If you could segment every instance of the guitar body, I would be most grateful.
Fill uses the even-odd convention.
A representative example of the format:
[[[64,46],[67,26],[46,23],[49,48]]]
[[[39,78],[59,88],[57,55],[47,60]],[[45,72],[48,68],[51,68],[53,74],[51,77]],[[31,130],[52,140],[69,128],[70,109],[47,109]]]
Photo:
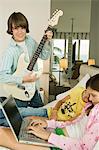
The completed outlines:
[[[30,82],[28,83],[21,84],[19,85],[9,83],[11,84],[9,84],[5,83],[7,84],[2,84],[2,88],[3,88],[5,92],[6,90],[5,96],[7,96],[11,94],[12,96],[23,101],[30,101],[33,96],[34,96],[35,90],[35,82]],[[14,75],[18,75],[17,76],[21,74],[22,76],[30,72],[30,71],[26,69],[22,70],[22,68],[27,68],[28,64],[28,63],[25,62],[24,57],[24,53],[22,54],[21,55],[19,59],[17,69],[15,73],[14,74]],[[39,75],[42,74],[43,70],[43,64],[42,60],[38,58],[37,62],[38,64]],[[33,71],[34,74],[38,72]]]

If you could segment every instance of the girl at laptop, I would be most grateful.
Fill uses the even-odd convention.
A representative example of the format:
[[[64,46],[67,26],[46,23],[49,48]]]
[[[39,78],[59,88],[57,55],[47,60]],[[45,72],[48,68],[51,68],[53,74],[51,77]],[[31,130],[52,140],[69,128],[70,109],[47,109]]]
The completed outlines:
[[[96,144],[99,140],[99,74],[96,75],[90,78],[87,82],[86,87],[89,94],[89,100],[92,104],[94,106],[90,112],[89,114],[88,121],[86,125],[84,134],[83,134],[82,138],[78,139],[76,139],[69,137],[61,136],[57,135],[54,133],[49,132],[43,128],[42,127],[42,122],[43,124],[43,126],[47,126],[52,128],[61,127],[61,128],[66,127],[66,122],[58,122],[54,120],[49,120],[45,121],[45,125],[43,120],[43,123],[42,120],[40,123],[40,121],[33,124],[28,127],[29,131],[27,132],[32,133],[39,137],[43,139],[48,140],[48,142],[55,145],[55,146],[60,148],[64,150],[72,150],[72,148],[78,150],[92,150],[95,146]]]
[[[53,144],[56,146],[66,150],[67,149],[72,149],[72,147],[76,149],[83,150],[87,149],[87,148],[91,150],[99,140],[99,74],[97,74],[89,79],[87,82],[86,87],[87,87],[87,91],[89,94],[89,100],[94,106],[92,110],[90,111],[89,115],[89,119],[87,123],[85,132],[82,138],[80,139],[76,139],[68,137],[60,136],[53,133],[48,132],[41,126],[46,127],[46,126],[51,127],[57,127],[57,126],[62,128],[67,125],[64,123],[66,122],[58,122],[54,120],[46,120],[48,121],[43,120],[39,121],[40,122],[35,123],[28,127],[29,131],[28,132],[32,133],[39,137],[43,139],[48,140],[48,142]],[[3,128],[0,128],[0,145],[3,146],[7,147],[14,150],[20,150],[24,149],[25,150],[29,149],[30,150],[34,149],[39,150],[39,149],[46,150],[48,149],[49,150],[49,148],[42,147],[38,146],[22,144],[21,143],[17,143],[10,129],[8,128]],[[39,123],[40,125],[40,126],[38,125]]]

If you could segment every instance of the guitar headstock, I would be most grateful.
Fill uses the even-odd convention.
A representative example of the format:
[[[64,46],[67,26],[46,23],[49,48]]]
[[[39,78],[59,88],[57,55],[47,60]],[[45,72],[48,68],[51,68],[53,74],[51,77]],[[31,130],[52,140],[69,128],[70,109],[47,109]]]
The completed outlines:
[[[59,17],[63,15],[63,11],[61,10],[56,9],[52,15],[52,18],[48,21],[48,25],[50,25],[52,27],[56,25],[57,25],[59,18]]]

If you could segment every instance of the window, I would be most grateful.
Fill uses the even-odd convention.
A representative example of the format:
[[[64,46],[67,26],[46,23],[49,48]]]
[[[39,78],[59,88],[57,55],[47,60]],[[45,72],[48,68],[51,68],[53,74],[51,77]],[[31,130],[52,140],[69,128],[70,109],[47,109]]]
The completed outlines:
[[[65,44],[65,40],[63,39],[54,39],[53,42],[53,51],[54,55],[58,56],[60,58],[64,57],[64,52]]]
[[[55,70],[55,68],[59,69],[59,60],[64,57],[64,50],[66,49],[66,54],[66,58],[68,58],[68,38],[66,41],[66,48],[65,47],[65,39],[54,39],[53,42],[53,62],[52,64],[54,65],[52,65]],[[76,43],[75,51],[74,55],[75,53],[75,60],[82,60],[83,62],[87,62],[89,57],[89,40],[81,40],[75,39],[77,40],[73,40],[73,44]]]
[[[89,58],[89,40],[80,40],[80,59],[84,61],[82,62],[87,62]]]

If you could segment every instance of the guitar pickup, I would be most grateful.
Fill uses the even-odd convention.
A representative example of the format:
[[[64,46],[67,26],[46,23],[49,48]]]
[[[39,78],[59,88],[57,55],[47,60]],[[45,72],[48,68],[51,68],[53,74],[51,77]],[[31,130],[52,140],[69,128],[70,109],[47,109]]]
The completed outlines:
[[[17,87],[23,90],[25,90],[25,86],[18,84]]]

